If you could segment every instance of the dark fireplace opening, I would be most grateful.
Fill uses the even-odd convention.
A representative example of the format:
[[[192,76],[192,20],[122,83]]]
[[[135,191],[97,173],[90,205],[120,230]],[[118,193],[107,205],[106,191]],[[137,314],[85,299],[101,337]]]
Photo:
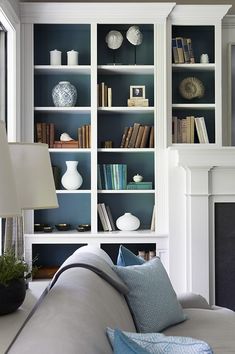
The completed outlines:
[[[235,311],[235,203],[216,203],[215,206],[215,301],[216,305],[221,306],[229,308]]]

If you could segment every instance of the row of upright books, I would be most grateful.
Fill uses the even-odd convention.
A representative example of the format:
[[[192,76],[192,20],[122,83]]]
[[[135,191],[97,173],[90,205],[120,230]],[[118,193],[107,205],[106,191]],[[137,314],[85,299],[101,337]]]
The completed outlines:
[[[111,107],[112,105],[112,88],[107,86],[104,81],[99,84],[97,84],[97,98],[98,106],[101,107]]]
[[[172,143],[195,143],[196,133],[198,138],[199,143],[209,143],[209,140],[206,126],[204,117],[200,117],[188,116],[184,118],[179,118],[175,116],[174,116],[172,120]]]
[[[154,146],[154,127],[152,126],[144,125],[146,126],[139,124],[141,123],[134,123],[134,125],[129,127],[125,127],[123,132],[121,141],[120,146],[120,148],[153,148]]]
[[[116,229],[113,219],[111,211],[109,206],[104,203],[98,203],[97,207],[98,211],[98,213],[101,223],[102,227],[104,231],[115,231]]]
[[[127,189],[127,165],[123,164],[98,164],[97,178],[98,182],[98,189],[103,190],[101,189],[108,190],[120,190]]]
[[[172,39],[172,45],[173,61],[175,64],[190,63],[195,63],[195,60],[193,51],[192,46],[192,42],[191,38],[177,37],[173,38]]]
[[[47,123],[44,122],[40,123],[36,123],[35,137],[35,141],[48,144],[49,148],[90,148],[91,146],[91,125],[84,125],[78,128],[77,133],[77,140],[63,141],[59,140],[55,140],[55,135],[56,133],[55,128],[55,124],[53,123]]]

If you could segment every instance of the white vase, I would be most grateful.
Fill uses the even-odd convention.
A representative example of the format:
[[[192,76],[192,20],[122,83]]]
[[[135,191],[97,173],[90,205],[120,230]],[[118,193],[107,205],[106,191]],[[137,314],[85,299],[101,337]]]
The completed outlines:
[[[119,217],[116,221],[116,225],[119,230],[124,231],[133,231],[138,229],[140,225],[140,220],[135,216],[130,213],[125,213],[125,214]]]
[[[68,190],[75,190],[80,188],[83,182],[83,179],[79,172],[77,170],[78,161],[66,161],[67,169],[65,173],[62,177],[61,182],[64,188]]]

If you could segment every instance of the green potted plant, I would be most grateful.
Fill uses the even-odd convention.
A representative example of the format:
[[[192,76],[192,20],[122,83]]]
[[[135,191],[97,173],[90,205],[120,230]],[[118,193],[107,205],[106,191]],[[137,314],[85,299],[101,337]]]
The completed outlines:
[[[25,261],[17,259],[12,251],[7,251],[2,255],[0,257],[0,315],[4,315],[16,311],[23,302],[25,297],[26,291],[26,279],[29,275],[29,268]]]

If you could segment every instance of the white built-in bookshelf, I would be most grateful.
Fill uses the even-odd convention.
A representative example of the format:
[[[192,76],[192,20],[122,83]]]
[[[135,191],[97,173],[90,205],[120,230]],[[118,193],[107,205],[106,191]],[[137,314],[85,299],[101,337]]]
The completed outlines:
[[[147,8],[145,3],[105,3],[93,4],[92,14],[88,4],[41,3],[23,3],[21,7],[22,21],[22,63],[24,76],[22,81],[23,103],[22,140],[34,141],[36,123],[54,123],[57,141],[61,133],[66,132],[76,140],[78,128],[83,125],[91,125],[91,148],[49,148],[52,164],[59,167],[62,175],[65,171],[65,160],[79,160],[78,169],[85,181],[79,190],[68,191],[59,186],[57,193],[60,209],[31,212],[26,217],[26,259],[31,260],[36,254],[46,266],[51,262],[60,264],[76,247],[85,244],[98,245],[108,251],[113,258],[120,244],[130,244],[130,248],[136,252],[140,249],[150,250],[156,249],[168,270],[168,233],[169,224],[168,215],[168,182],[167,147],[173,145],[180,148],[202,148],[196,139],[192,144],[172,143],[172,116],[204,116],[209,138],[209,146],[221,144],[221,94],[218,83],[221,79],[221,61],[220,21],[222,8],[205,6],[205,13],[209,15],[201,18],[201,5],[188,6],[171,3],[149,3]],[[97,173],[98,165],[125,164],[127,168],[127,182],[132,181],[132,177],[137,173],[143,175],[145,181],[152,182],[152,190],[129,190],[97,189]],[[131,212],[140,219],[140,229],[131,232],[117,231],[104,232],[97,212],[97,203],[103,203],[109,206],[114,220],[126,212]],[[154,146],[120,148],[120,142],[125,128],[137,124],[153,127]],[[68,80],[78,88],[78,100],[75,107],[54,107],[50,93],[58,81]],[[205,84],[205,96],[200,100],[188,102],[181,98],[177,90],[181,80],[188,76],[196,76]],[[187,63],[175,64],[172,60],[172,37],[191,37],[195,56],[195,63]],[[130,86],[145,86],[145,98],[149,99],[147,107],[128,107],[127,101],[130,97]],[[72,230],[65,232],[55,230],[50,234],[34,232],[34,223],[44,223],[52,225],[60,223],[72,224]],[[112,89],[112,104],[108,107],[99,106],[97,95],[97,85],[103,82]],[[105,38],[110,30],[119,30],[124,38],[122,47],[114,53],[107,46]],[[136,48],[126,40],[125,35],[128,28],[134,24],[138,25],[143,34],[143,43]],[[79,51],[79,66],[66,66],[66,51],[73,49]],[[62,50],[62,65],[51,66],[49,60],[49,52],[54,49]],[[91,231],[81,233],[75,229],[78,224],[91,224]],[[200,63],[199,57],[205,50],[209,51],[210,63]],[[156,223],[154,232],[151,228],[154,205]],[[104,141],[112,141],[112,148],[103,148]]]

